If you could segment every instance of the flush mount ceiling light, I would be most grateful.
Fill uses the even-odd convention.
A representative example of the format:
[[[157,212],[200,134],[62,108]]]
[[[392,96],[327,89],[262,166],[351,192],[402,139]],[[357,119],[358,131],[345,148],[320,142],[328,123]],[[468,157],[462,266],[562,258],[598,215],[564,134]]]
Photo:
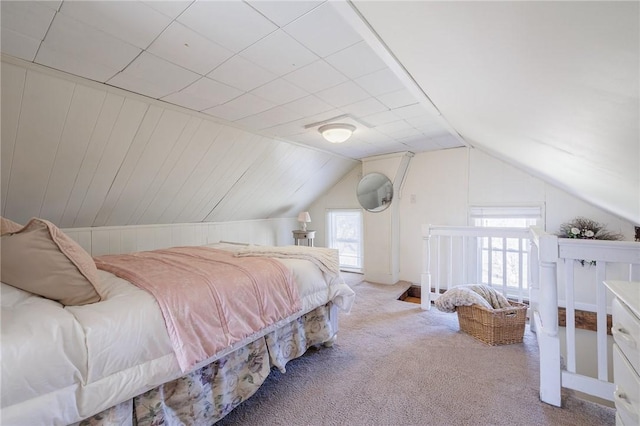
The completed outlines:
[[[352,133],[356,130],[355,126],[349,124],[337,123],[332,124],[328,124],[320,126],[318,130],[326,140],[332,143],[341,143],[345,141],[351,137]]]

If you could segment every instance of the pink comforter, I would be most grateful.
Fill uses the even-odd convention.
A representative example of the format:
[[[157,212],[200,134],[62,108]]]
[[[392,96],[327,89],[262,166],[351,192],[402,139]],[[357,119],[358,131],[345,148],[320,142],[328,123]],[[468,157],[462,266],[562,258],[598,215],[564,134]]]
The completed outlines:
[[[235,257],[231,253],[206,247],[177,247],[125,255],[111,255],[96,257],[95,261],[98,268],[112,273],[150,292],[156,299],[162,311],[170,339],[182,371],[186,372],[198,363],[211,357],[221,350],[301,310],[301,302],[290,271],[277,261],[269,258]]]

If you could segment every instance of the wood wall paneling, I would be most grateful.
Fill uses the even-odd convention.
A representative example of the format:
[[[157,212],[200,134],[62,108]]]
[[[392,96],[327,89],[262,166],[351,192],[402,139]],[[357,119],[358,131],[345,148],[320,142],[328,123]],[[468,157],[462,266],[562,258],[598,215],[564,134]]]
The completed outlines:
[[[60,223],[80,169],[105,98],[107,93],[81,85],[75,85],[70,107],[66,117],[59,147],[55,156],[53,168],[49,178],[43,204],[39,215],[55,223]]]
[[[177,220],[187,222],[205,220],[211,209],[217,205],[223,195],[231,188],[246,169],[245,163],[253,146],[254,135],[244,132],[238,131],[234,132],[223,132],[217,137],[229,147],[217,159],[213,156],[209,156],[208,174],[202,185],[198,188],[193,197],[186,203]]]
[[[182,191],[184,186],[190,175],[195,164],[204,156],[212,141],[220,130],[220,126],[215,123],[203,121],[188,142],[187,146],[183,151],[164,180],[155,197],[149,205],[137,223],[141,224],[156,223],[170,223],[167,221],[162,222],[161,218],[168,216],[163,213],[172,205],[176,203],[176,197]]]
[[[253,164],[264,158],[270,145],[260,144],[262,137],[245,133],[245,137],[237,139],[234,143],[234,150],[226,160],[227,166],[221,170],[221,176],[213,180],[207,197],[207,201],[199,206],[198,214],[206,221],[211,222],[215,222],[223,220],[220,213],[223,209],[224,201],[235,191],[237,186],[242,185],[241,181],[244,175],[248,173]]]
[[[13,157],[7,199],[6,215],[19,223],[26,223],[31,216],[39,216],[50,175],[73,93],[74,84],[66,81],[51,78],[40,73],[27,71],[21,111]]]
[[[268,198],[274,190],[273,186],[274,176],[283,172],[280,167],[295,167],[295,165],[286,162],[291,153],[292,145],[280,143],[276,141],[264,140],[260,144],[268,145],[268,148],[261,157],[257,159],[239,180],[233,190],[220,202],[220,207],[223,213],[219,220],[223,221],[248,218],[255,206],[263,200]]]
[[[190,117],[187,124],[173,146],[166,158],[159,167],[148,188],[140,199],[135,202],[135,209],[131,216],[126,220],[122,222],[125,224],[139,224],[144,223],[143,218],[149,207],[160,194],[162,187],[186,149],[196,132],[203,123],[203,120],[195,117]]]
[[[0,206],[2,210],[2,216],[6,215],[5,211],[14,151],[18,128],[22,104],[22,100],[24,89],[24,85],[26,78],[26,70],[9,64],[3,64],[0,90],[2,95],[1,100],[2,124],[0,127],[0,136],[2,144],[0,150],[0,173],[1,193]]]
[[[115,177],[107,195],[93,223],[94,226],[104,226],[108,221],[125,188],[128,184],[135,169],[146,147],[149,143],[150,139],[162,116],[164,110],[155,106],[151,106],[146,112],[124,160]]]
[[[236,129],[224,126],[210,138],[210,144],[204,154],[191,168],[191,172],[180,191],[176,196],[173,203],[166,209],[160,219],[161,222],[166,223],[175,222],[180,223],[194,220],[201,221],[203,217],[195,218],[190,220],[190,214],[199,201],[197,195],[199,191],[206,193],[208,188],[219,183],[212,180],[211,176],[217,168],[224,167],[225,162],[230,161],[229,153],[234,153],[233,144],[237,137],[242,137],[241,131]]]
[[[139,128],[142,118],[150,105],[133,99],[126,99],[123,105],[118,118],[110,132],[110,136],[102,156],[92,177],[91,182],[75,221],[76,224],[87,223],[93,225],[96,216],[107,194]]]
[[[79,169],[68,201],[65,208],[62,219],[58,225],[65,228],[72,227],[77,221],[76,219],[88,190],[92,177],[98,166],[109,137],[124,103],[125,98],[108,92],[100,110],[99,116],[93,131],[86,151]],[[91,223],[82,223],[83,227]]]
[[[47,218],[62,228],[116,226],[146,224],[212,222],[262,219],[283,215],[294,215],[341,178],[357,162],[326,153],[251,133],[215,122],[198,113],[27,63],[23,64],[2,57],[2,95],[1,202],[2,214],[18,222],[25,222],[33,216]],[[122,231],[121,238],[97,241],[96,251],[135,249],[139,243]],[[246,238],[245,230],[224,230],[232,237]],[[266,231],[263,239],[273,239],[273,231]],[[335,163],[337,167],[327,167],[327,163]]]

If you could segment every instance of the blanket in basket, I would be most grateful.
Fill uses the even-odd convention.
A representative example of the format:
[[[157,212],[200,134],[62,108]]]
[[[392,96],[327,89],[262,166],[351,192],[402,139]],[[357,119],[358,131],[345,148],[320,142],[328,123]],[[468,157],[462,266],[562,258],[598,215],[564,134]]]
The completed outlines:
[[[457,306],[470,306],[476,304],[484,307],[488,309],[496,309],[509,307],[511,306],[506,297],[489,286],[477,284],[468,284],[454,287],[448,290],[433,302],[439,310],[446,312],[455,312]]]

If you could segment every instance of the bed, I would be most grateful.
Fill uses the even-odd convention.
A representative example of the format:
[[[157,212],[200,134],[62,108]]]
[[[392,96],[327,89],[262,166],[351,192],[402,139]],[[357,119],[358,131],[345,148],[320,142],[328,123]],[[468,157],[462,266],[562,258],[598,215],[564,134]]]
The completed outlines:
[[[270,320],[249,331],[228,334],[226,340],[218,338],[208,352],[190,358],[176,349],[175,330],[169,326],[162,302],[148,290],[123,278],[121,271],[109,271],[109,261],[130,261],[130,255],[115,260],[108,257],[88,258],[103,268],[94,270],[80,247],[49,222],[35,218],[23,227],[7,227],[3,218],[2,245],[2,379],[1,424],[6,425],[34,425],[213,424],[254,393],[274,367],[284,372],[288,361],[302,355],[310,346],[329,345],[336,339],[338,309],[349,311],[355,295],[341,278],[315,255],[312,248],[269,248],[220,243],[204,247],[167,249],[159,254],[211,256],[250,272],[246,261],[262,260],[289,275],[292,287],[286,289],[293,303],[276,315],[270,313],[271,302],[260,291],[257,278],[248,281],[266,305],[260,308],[261,316]],[[45,273],[46,277],[33,277],[46,262],[38,257],[38,248],[31,245],[29,231],[42,237],[48,251],[64,252],[66,263],[71,259],[74,274],[88,267],[95,274],[91,278],[99,283],[99,301],[74,304],[46,292],[68,275]],[[8,267],[13,263],[26,263],[28,282],[15,284],[15,272]],[[245,327],[260,319],[248,319],[229,311],[227,318]],[[46,289],[29,287],[32,281],[49,279]],[[217,301],[219,306],[210,310],[224,311],[236,302]],[[241,308],[250,297],[234,289]],[[160,275],[170,275],[178,266],[170,266]],[[144,276],[148,273],[136,264],[132,269]],[[196,330],[209,331],[195,319]],[[323,256],[332,255],[328,249],[319,249]],[[95,294],[83,295],[85,300],[94,300]],[[30,254],[28,262],[21,251],[28,250]],[[185,275],[181,286],[191,279]],[[201,315],[205,323],[209,315]],[[252,316],[251,308],[244,315]],[[152,251],[136,255],[143,257]],[[189,305],[180,312],[191,309]]]

